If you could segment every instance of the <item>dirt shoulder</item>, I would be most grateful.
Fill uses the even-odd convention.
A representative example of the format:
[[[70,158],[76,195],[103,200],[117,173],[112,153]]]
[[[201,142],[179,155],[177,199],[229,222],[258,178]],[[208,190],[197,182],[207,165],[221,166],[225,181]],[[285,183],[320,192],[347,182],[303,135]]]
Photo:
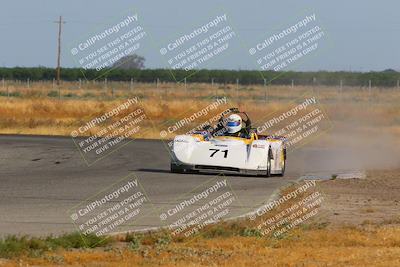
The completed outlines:
[[[373,171],[368,171],[365,179],[339,179],[320,182],[319,188],[324,197],[324,201],[320,209],[320,218],[329,222],[331,226],[377,224],[400,224],[400,169],[395,170]]]

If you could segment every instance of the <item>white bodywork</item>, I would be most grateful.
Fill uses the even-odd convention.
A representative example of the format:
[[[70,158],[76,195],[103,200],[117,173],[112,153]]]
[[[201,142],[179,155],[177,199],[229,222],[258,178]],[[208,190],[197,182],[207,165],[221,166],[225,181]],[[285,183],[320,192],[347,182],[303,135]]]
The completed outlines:
[[[173,160],[177,165],[181,164],[187,166],[191,169],[203,170],[251,173],[267,174],[268,167],[268,153],[270,153],[271,160],[270,162],[271,166],[270,171],[271,174],[283,174],[285,161],[284,150],[284,144],[282,140],[278,139],[250,140],[233,137],[218,137],[205,141],[198,137],[190,135],[179,135],[175,137],[173,145]]]

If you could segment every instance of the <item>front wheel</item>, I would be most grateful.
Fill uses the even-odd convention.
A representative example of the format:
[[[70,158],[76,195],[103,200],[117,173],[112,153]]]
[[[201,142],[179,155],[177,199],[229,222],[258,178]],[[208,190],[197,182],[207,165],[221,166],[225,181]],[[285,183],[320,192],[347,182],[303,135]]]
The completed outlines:
[[[265,176],[267,177],[271,176],[271,165],[272,151],[270,146],[268,150],[267,163],[267,168]]]
[[[184,168],[181,168],[183,167],[171,162],[170,167],[170,171],[173,173],[183,173],[185,171]]]
[[[284,149],[282,153],[283,153],[283,158],[282,169],[280,174],[278,174],[278,176],[283,177],[285,172],[286,166],[286,149]]]

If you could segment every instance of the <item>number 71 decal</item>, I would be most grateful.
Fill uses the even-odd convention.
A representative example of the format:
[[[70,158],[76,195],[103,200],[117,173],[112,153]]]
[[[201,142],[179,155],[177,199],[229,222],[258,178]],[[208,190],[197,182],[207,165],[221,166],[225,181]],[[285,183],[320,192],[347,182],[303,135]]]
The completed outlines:
[[[216,153],[220,151],[224,153],[224,158],[227,158],[228,152],[228,150],[213,149],[208,149],[211,151],[215,151],[211,153],[210,157],[213,157]]]

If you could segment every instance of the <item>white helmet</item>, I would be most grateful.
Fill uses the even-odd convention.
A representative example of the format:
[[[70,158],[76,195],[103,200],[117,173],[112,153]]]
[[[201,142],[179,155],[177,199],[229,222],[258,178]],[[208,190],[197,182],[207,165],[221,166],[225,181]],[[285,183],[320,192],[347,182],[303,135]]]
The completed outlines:
[[[239,132],[242,128],[242,119],[239,115],[235,114],[229,115],[227,125],[228,133],[234,133]]]

